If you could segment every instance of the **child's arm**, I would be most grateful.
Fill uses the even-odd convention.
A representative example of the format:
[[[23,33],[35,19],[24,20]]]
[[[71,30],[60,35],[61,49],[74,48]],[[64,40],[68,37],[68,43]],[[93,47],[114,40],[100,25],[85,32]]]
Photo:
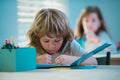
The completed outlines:
[[[93,57],[91,57],[87,59],[83,62],[81,62],[83,63],[79,65],[97,65],[98,64],[96,59]]]
[[[55,60],[55,62],[58,64],[66,65],[70,65],[71,64],[79,58],[80,57],[74,56],[65,55],[62,55],[58,56]],[[80,64],[81,65],[97,65],[97,62],[95,58],[93,57],[91,57],[89,58]]]
[[[64,64],[65,65],[70,64],[74,62],[76,60],[81,56],[87,53],[79,44],[80,43],[76,43],[78,42],[74,40],[71,42],[71,53],[73,54],[63,55],[58,56],[55,60],[56,63],[60,64]],[[97,63],[96,59],[94,57],[90,57],[90,58],[86,60],[81,64],[79,65],[96,65]]]

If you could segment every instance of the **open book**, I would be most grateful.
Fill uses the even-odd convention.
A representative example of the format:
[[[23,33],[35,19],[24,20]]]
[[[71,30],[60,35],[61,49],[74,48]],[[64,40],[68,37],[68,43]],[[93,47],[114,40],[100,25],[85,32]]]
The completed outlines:
[[[64,67],[77,68],[75,69],[82,68],[88,68],[86,69],[97,67],[95,66],[90,65],[88,66],[89,65],[83,66],[80,65],[80,64],[87,59],[97,53],[103,50],[111,45],[112,44],[105,43],[104,44],[95,49],[88,53],[82,56],[71,64],[69,65],[65,65],[51,64],[37,64],[37,69],[47,69],[51,68]]]

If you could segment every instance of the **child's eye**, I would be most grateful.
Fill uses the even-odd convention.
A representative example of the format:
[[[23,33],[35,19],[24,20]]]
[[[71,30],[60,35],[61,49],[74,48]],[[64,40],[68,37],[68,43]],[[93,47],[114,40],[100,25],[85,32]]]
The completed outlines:
[[[55,40],[55,42],[59,42],[61,40]]]
[[[48,40],[43,41],[46,43],[50,41]]]

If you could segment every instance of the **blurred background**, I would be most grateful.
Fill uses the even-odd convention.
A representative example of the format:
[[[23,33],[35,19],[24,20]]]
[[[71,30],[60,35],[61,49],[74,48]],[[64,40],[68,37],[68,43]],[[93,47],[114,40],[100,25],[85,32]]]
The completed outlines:
[[[21,46],[26,46],[26,45],[28,42],[28,40],[26,36],[26,33],[30,27],[34,19],[35,14],[41,9],[44,8],[55,8],[60,10],[64,12],[67,16],[69,20],[71,27],[72,30],[74,31],[76,28],[77,22],[81,12],[86,6],[98,6],[101,10],[107,26],[108,30],[110,33],[112,37],[114,43],[117,45],[117,43],[120,39],[120,4],[120,0],[0,0],[0,45],[1,47],[3,43],[4,44],[6,38],[9,38],[14,37],[15,41],[15,44]]]

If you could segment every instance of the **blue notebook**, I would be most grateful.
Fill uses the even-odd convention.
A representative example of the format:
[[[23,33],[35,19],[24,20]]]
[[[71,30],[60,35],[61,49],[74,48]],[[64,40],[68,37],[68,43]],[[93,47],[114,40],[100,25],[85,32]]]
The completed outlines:
[[[88,53],[82,56],[71,64],[72,65],[65,65],[51,64],[37,64],[37,69],[47,69],[51,68],[64,67],[69,67],[73,69],[89,69],[94,68],[97,66],[88,65],[84,66],[80,66],[81,63],[90,57],[94,55],[103,50],[111,45],[112,44],[105,43],[104,44],[95,49]]]

